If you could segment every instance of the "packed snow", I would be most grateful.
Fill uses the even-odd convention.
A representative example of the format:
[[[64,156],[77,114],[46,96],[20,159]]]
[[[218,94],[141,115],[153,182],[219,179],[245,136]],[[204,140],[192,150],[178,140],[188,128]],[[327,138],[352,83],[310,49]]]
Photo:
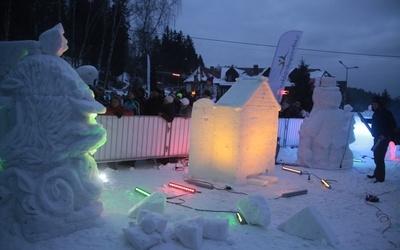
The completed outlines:
[[[103,183],[104,187],[100,200],[104,203],[104,210],[96,226],[80,230],[52,239],[31,243],[26,242],[20,235],[0,237],[1,245],[8,249],[134,249],[131,241],[135,236],[143,241],[143,246],[149,242],[155,244],[151,249],[199,249],[282,249],[297,248],[320,249],[392,249],[400,246],[399,234],[400,228],[399,196],[400,160],[386,160],[387,177],[384,183],[375,183],[366,177],[374,168],[371,151],[359,151],[352,149],[361,158],[355,158],[354,167],[346,170],[330,170],[293,167],[310,173],[310,180],[308,175],[300,175],[282,170],[282,165],[276,165],[273,177],[278,179],[264,186],[248,185],[235,185],[207,180],[217,188],[211,189],[191,185],[185,182],[188,177],[188,168],[178,162],[156,167],[153,160],[137,161],[134,168],[130,162],[115,164],[99,164],[100,174],[105,174],[109,181]],[[260,195],[266,203],[262,205],[269,208],[270,223],[265,226],[239,223],[235,213],[239,211],[238,204],[241,199]],[[143,222],[129,216],[129,211],[147,198],[134,190],[137,186],[154,194],[165,196],[166,201],[163,213],[156,216],[149,205],[150,222]],[[278,158],[280,162],[295,163],[297,148],[281,148]],[[221,234],[218,240],[204,237],[210,230],[204,224],[207,220],[222,225],[210,227],[215,230],[221,228],[215,235]],[[167,186],[170,181],[195,188],[199,192],[194,194]],[[142,229],[152,224],[162,224],[168,222],[162,234],[156,230],[148,234]],[[280,196],[284,193],[307,189],[306,194],[285,198]],[[380,202],[374,203],[365,201],[366,193],[378,196]],[[330,180],[331,189],[325,188],[316,176]],[[285,230],[285,224],[290,226],[294,230]],[[370,140],[359,142],[371,145]],[[229,221],[228,230],[225,226],[225,221]],[[201,229],[201,221],[203,221],[203,233]],[[191,238],[194,242],[186,243]]]

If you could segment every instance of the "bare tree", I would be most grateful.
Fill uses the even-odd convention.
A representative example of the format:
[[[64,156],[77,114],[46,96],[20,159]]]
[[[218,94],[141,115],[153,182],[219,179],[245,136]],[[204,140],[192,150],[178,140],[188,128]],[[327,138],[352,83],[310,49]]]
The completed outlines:
[[[159,31],[165,27],[175,18],[176,18],[177,14],[181,9],[181,0],[134,0],[132,5],[134,29],[134,36],[138,45],[140,56],[146,55],[150,52],[151,42]]]
[[[87,51],[86,43],[87,43],[89,37],[93,35],[94,29],[99,19],[98,19],[100,15],[102,10],[107,8],[108,7],[104,1],[98,9],[93,8],[93,4],[90,0],[89,3],[89,7],[85,25],[84,29],[85,29],[84,35],[82,39],[81,49],[80,50],[78,58],[81,62],[83,58],[85,51]]]
[[[115,42],[117,37],[117,33],[121,24],[123,16],[123,13],[118,13],[123,11],[123,7],[122,9],[121,7],[124,3],[125,0],[115,0],[114,3],[114,10],[111,29],[111,38],[109,52],[107,59],[107,64],[105,70],[105,84],[107,88],[108,86],[108,81],[110,69],[111,61],[114,49]]]
[[[108,8],[105,8],[101,11],[103,11],[102,16],[102,28],[103,26],[101,40],[100,49],[98,57],[98,62],[97,67],[99,70],[101,69],[103,56],[106,42],[107,27],[106,23],[107,24],[108,17],[107,12]],[[104,0],[104,5],[105,3],[107,7],[109,5],[109,1],[108,0]]]

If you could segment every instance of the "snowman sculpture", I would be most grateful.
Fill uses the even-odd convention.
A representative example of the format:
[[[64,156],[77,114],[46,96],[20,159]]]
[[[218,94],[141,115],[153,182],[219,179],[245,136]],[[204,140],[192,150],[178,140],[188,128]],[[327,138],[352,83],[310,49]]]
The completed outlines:
[[[297,164],[312,168],[333,169],[346,169],[353,167],[353,154],[348,145],[355,141],[354,131],[354,121],[351,105],[345,105],[343,109],[339,109],[341,101],[341,94],[334,78],[328,77],[322,77],[319,86],[316,86],[313,93],[313,99],[314,105],[309,117],[305,118],[299,132],[300,137],[300,141],[297,153]]]

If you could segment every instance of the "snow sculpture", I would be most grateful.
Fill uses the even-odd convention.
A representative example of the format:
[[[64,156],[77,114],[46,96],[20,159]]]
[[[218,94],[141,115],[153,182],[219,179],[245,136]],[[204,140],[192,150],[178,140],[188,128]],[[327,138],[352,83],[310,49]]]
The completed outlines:
[[[271,220],[271,215],[269,206],[267,202],[262,195],[248,195],[237,202],[237,207],[243,216],[247,223],[261,226],[266,229],[270,224]]]
[[[92,86],[96,84],[94,84],[98,77],[99,73],[97,69],[93,66],[89,65],[84,65],[80,67],[76,69],[76,70],[78,74],[87,85]]]
[[[97,165],[91,155],[106,141],[106,131],[95,120],[96,114],[105,112],[105,108],[94,100],[93,93],[68,63],[59,57],[67,48],[67,41],[63,35],[63,25],[59,24],[40,35],[39,41],[0,42],[1,60],[8,66],[0,72],[0,158],[3,162],[0,170],[0,231],[2,235],[22,235],[27,241],[34,242],[57,237],[95,224],[102,212],[103,206],[99,200],[102,190],[102,183],[98,175]]]
[[[275,156],[278,131],[278,114],[280,107],[271,90],[268,83],[264,78],[259,79],[241,80],[237,81],[221,99],[215,104],[210,100],[205,98],[199,100],[194,103],[191,121],[190,140],[189,174],[198,179],[204,178],[233,183],[245,184],[248,176],[272,171],[275,167]]]
[[[327,244],[334,247],[339,243],[339,241],[335,233],[324,218],[315,207],[311,205],[303,209],[278,226],[278,229],[291,235],[294,235],[306,239],[320,241],[326,241]]]
[[[300,137],[300,141],[297,154],[297,159],[296,163],[313,168],[334,169],[344,169],[353,167],[353,154],[348,145],[355,141],[354,131],[354,118],[351,112],[352,108],[350,105],[345,105],[344,110],[340,109],[341,95],[334,78],[326,77],[322,77],[320,86],[316,86],[314,90],[313,97],[314,105],[309,117],[305,118],[299,132]]]
[[[149,211],[157,213],[162,214],[165,212],[166,206],[166,198],[164,194],[159,192],[154,192],[149,196],[143,199],[143,200],[139,202],[129,209],[129,214],[128,212],[129,217],[134,218],[136,218],[141,210],[145,209]]]

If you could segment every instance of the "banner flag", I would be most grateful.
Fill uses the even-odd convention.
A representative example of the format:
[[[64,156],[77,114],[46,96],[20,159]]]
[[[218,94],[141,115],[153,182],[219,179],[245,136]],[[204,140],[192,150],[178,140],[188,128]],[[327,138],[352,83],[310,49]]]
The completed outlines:
[[[273,92],[279,104],[281,101],[286,81],[290,72],[291,65],[298,47],[303,31],[299,31],[293,30],[294,31],[289,31],[283,34],[280,39],[278,44],[272,64],[270,72],[268,81]]]

